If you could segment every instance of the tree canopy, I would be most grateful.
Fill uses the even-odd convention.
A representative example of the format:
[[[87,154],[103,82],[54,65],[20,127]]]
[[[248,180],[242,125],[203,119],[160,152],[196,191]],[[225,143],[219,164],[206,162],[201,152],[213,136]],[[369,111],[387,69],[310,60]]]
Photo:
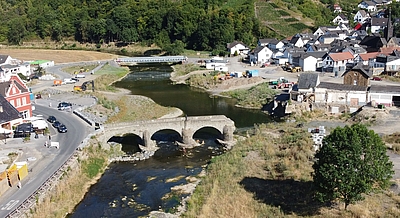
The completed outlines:
[[[226,48],[226,43],[236,40],[240,40],[247,44],[255,44],[257,36],[267,37],[268,32],[255,17],[253,5],[254,0],[235,0],[236,6],[225,5],[226,0],[187,0],[183,1],[165,0],[73,0],[27,0],[23,1],[5,0],[0,0],[0,41],[6,40],[12,44],[20,44],[21,42],[39,38],[43,39],[47,38],[55,40],[73,39],[82,43],[124,42],[129,43],[133,42],[160,43],[160,47],[166,46],[170,51],[172,46],[178,45],[180,50],[182,45],[186,48],[201,50],[213,50],[221,47]],[[176,49],[172,49],[171,53],[175,53]]]
[[[371,130],[368,130],[363,124],[355,124],[351,126],[338,127],[330,134],[324,138],[322,147],[317,152],[315,156],[316,160],[313,166],[314,171],[313,178],[316,189],[316,195],[317,199],[323,202],[329,202],[333,200],[339,200],[345,203],[345,210],[349,204],[363,199],[362,193],[368,193],[377,188],[386,188],[394,172],[392,163],[386,153],[386,148],[380,137]]]

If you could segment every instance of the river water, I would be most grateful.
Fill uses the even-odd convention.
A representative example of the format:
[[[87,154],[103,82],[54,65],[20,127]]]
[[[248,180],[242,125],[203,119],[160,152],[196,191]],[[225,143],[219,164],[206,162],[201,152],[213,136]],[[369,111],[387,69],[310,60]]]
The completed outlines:
[[[112,163],[97,183],[93,185],[73,213],[67,217],[135,217],[146,216],[150,211],[157,210],[168,212],[173,212],[180,203],[181,198],[188,196],[186,193],[172,192],[171,187],[187,184],[186,177],[198,175],[213,156],[221,155],[224,151],[221,146],[214,141],[216,136],[212,131],[197,134],[197,139],[205,141],[204,145],[189,151],[183,152],[171,143],[162,140],[162,134],[158,144],[160,148],[153,157],[145,161]],[[132,72],[121,81],[116,83],[116,87],[129,89],[132,94],[146,96],[152,99],[158,104],[165,106],[178,107],[188,116],[216,115],[225,115],[233,120],[237,128],[242,129],[252,128],[254,124],[270,122],[270,117],[259,110],[252,110],[235,107],[235,100],[221,97],[213,97],[201,90],[191,88],[185,85],[173,85],[169,79],[171,68],[159,66],[149,67],[131,68]],[[123,150],[129,152],[129,143],[123,145]]]

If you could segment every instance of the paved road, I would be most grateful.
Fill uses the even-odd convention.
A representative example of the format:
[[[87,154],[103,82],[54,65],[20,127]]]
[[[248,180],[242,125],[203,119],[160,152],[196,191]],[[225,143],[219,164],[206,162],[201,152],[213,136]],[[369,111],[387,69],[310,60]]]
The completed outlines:
[[[58,120],[66,125],[68,129],[68,132],[63,134],[53,134],[56,132],[53,127],[50,127],[53,135],[52,140],[60,142],[60,149],[50,148],[45,148],[43,145],[43,149],[47,149],[49,154],[45,155],[43,159],[36,160],[32,167],[30,164],[29,169],[33,171],[29,173],[29,176],[22,181],[22,188],[18,189],[15,187],[10,188],[0,200],[0,217],[4,217],[33,193],[68,159],[85,137],[89,134],[90,130],[86,124],[75,115],[69,112],[59,111],[55,109],[40,105],[36,105],[36,109],[35,113],[41,114],[45,117],[52,115],[56,116]],[[35,143],[39,143],[41,147],[44,143],[40,139]]]

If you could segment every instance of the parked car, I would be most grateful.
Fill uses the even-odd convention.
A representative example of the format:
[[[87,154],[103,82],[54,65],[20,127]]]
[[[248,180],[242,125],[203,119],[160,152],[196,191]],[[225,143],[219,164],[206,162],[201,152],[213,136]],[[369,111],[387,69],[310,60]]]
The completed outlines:
[[[382,81],[382,78],[375,76],[371,79],[377,81]]]
[[[58,110],[61,110],[72,109],[72,104],[67,102],[62,102],[58,104]]]
[[[54,116],[49,116],[47,120],[48,122],[53,123],[57,120],[56,119]]]
[[[57,128],[61,125],[63,125],[58,121],[54,121],[56,122],[53,122],[52,126],[55,128]]]
[[[71,79],[77,82],[79,82],[79,79],[74,77],[72,78]]]
[[[62,133],[66,133],[67,132],[67,128],[64,124],[60,124],[62,125],[59,125],[57,129],[58,129],[58,132]]]

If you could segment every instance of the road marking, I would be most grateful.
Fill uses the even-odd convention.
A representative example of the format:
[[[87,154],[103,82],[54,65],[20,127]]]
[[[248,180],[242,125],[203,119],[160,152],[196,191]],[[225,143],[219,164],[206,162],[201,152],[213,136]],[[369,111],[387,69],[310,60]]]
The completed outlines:
[[[19,200],[11,200],[6,204],[5,205],[5,206],[0,209],[2,210],[11,210],[17,203],[18,205]]]

